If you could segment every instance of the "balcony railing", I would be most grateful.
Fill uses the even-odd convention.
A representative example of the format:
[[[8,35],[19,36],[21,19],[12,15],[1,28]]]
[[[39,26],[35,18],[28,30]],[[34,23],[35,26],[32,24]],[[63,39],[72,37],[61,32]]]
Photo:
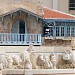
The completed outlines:
[[[20,34],[6,33],[0,33],[0,45],[31,45],[29,44],[37,45],[41,45],[41,34]]]

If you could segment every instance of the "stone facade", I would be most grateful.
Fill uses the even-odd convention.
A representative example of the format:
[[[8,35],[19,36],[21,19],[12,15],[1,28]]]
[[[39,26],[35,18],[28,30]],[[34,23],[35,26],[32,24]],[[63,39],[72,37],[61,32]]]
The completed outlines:
[[[38,22],[38,18],[35,16],[30,14],[29,16],[28,13],[24,12],[23,13],[22,11],[20,16],[20,12],[16,12],[12,14],[12,17],[11,15],[7,15],[3,17],[3,21],[2,23],[2,18],[0,18],[0,33],[12,33],[14,23],[18,20],[22,20],[26,22],[27,30],[28,33],[38,34],[42,34],[43,30],[42,31],[43,27],[42,29],[42,23]],[[53,46],[74,46],[75,42],[74,44],[74,40],[75,38],[71,38],[71,40],[66,39],[68,40],[60,40],[54,39],[56,40],[45,39],[45,37],[42,37],[42,45]]]
[[[69,10],[69,0],[56,0],[56,3],[55,0],[45,0],[47,1],[43,0],[39,0],[35,1],[37,0],[32,0],[33,3],[36,2],[40,1],[41,3],[41,5],[46,6],[46,7],[54,9],[62,12],[69,13],[75,15],[74,11],[75,13],[75,10]]]
[[[13,13],[11,17],[11,15],[6,15],[8,16],[3,17],[3,21],[2,23],[2,18],[0,18],[0,24],[1,28],[0,26],[1,30],[0,28],[0,33],[12,33],[12,28],[14,24],[17,20],[22,20],[26,22],[27,29],[28,33],[33,33],[38,34],[36,33],[41,33],[41,29],[42,25],[41,23],[38,23],[37,16],[32,15],[28,15],[28,13],[23,12],[22,11],[21,16],[19,12],[15,12],[17,13]],[[37,27],[38,27],[38,28],[37,29]]]

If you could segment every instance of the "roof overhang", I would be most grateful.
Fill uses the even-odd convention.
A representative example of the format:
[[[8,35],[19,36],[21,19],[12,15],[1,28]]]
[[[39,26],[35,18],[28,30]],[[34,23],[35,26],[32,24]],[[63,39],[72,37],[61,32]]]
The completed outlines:
[[[16,12],[25,12],[29,14],[34,15],[36,17],[41,18],[41,16],[37,14],[27,10],[22,8],[18,8],[18,9],[13,10],[4,14],[1,14],[0,17],[1,17],[12,14]]]
[[[75,20],[75,15],[73,15],[66,13],[56,10],[46,7],[43,6],[44,14],[43,15],[43,19],[64,19],[71,20]]]

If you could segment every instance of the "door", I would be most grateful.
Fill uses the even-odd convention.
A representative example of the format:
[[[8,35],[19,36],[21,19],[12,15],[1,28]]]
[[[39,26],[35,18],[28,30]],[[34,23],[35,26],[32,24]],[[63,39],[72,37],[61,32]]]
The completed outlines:
[[[21,20],[20,19],[19,26],[19,34],[25,34],[25,22]]]
[[[24,37],[25,31],[25,22],[21,20],[19,22],[19,31],[20,37],[20,41],[24,41]]]

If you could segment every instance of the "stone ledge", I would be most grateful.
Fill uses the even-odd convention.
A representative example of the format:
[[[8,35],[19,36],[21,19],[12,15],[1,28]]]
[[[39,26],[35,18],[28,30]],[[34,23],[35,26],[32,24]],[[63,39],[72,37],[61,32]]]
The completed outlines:
[[[31,69],[33,70],[29,69],[4,69],[3,71],[2,69],[2,74],[23,74],[27,75],[40,74],[75,74],[75,70],[73,69]]]

